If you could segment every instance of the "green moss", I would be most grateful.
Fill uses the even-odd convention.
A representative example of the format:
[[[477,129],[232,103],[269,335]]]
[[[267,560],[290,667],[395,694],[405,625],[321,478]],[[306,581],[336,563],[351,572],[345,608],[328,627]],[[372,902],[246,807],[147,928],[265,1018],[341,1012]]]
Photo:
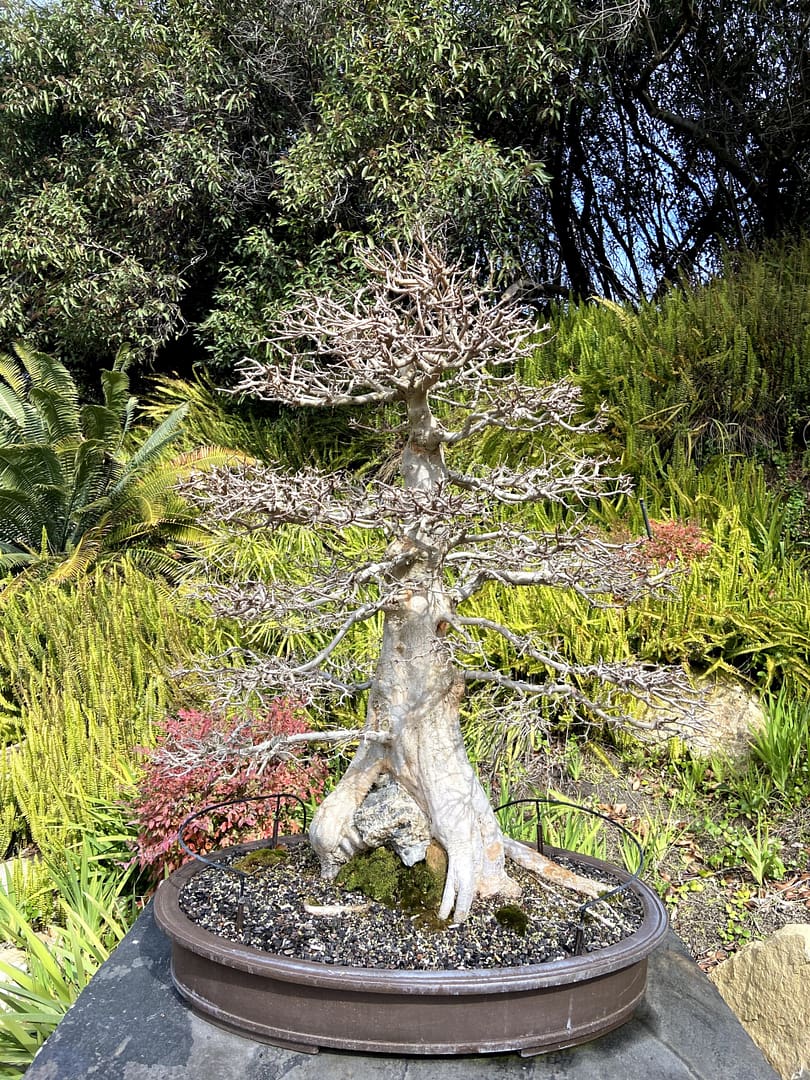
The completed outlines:
[[[399,877],[399,898],[400,906],[407,911],[414,913],[437,910],[442,896],[444,882],[428,866],[426,862],[420,862],[411,867],[401,866]]]
[[[392,906],[396,902],[399,892],[399,870],[403,866],[395,854],[384,846],[368,852],[362,852],[354,856],[339,872],[336,879],[337,883],[352,891],[358,891],[370,898]]]
[[[262,847],[249,852],[233,862],[233,868],[247,873],[251,873],[263,868],[277,865],[288,858],[287,848],[280,847]]]
[[[390,849],[382,847],[355,855],[341,870],[336,880],[342,886],[390,906],[396,906],[412,914],[434,916],[440,902],[444,886],[444,874],[440,875],[424,861],[407,868]]]
[[[498,923],[508,929],[512,930],[521,935],[525,934],[530,921],[529,917],[523,909],[516,905],[512,904],[508,904],[498,908],[495,912],[495,917]]]
[[[424,932],[429,933],[439,933],[445,931],[450,924],[450,920],[443,920],[439,919],[435,911],[423,911],[413,915],[413,921],[418,928]]]

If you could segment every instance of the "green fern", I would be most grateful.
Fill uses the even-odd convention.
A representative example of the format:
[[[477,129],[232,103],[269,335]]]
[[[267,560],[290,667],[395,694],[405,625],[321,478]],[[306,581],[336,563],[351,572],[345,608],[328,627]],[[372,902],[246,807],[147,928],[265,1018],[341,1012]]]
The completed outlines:
[[[179,438],[189,406],[180,403],[129,455],[125,448],[133,438],[132,426],[137,402],[129,393],[126,351],[119,354],[112,370],[101,372],[102,403],[80,404],[77,389],[69,371],[56,359],[18,345],[13,356],[0,359],[0,573],[25,569],[52,572],[57,580],[70,580],[85,572],[104,554],[136,543],[141,547],[177,540],[187,544],[199,541],[203,534],[190,509],[173,490],[181,476],[191,468],[224,463],[233,453],[212,447],[169,460],[166,451]]]

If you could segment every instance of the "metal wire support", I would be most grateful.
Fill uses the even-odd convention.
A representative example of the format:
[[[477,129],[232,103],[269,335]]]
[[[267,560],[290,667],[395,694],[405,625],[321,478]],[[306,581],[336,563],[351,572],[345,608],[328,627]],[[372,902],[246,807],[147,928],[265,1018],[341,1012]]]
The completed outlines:
[[[253,796],[221,801],[204,807],[187,816],[180,825],[177,834],[178,845],[185,854],[209,867],[236,875],[239,880],[239,888],[236,913],[236,929],[241,932],[244,924],[245,904],[244,893],[246,881],[251,875],[216,858],[211,858],[193,851],[185,841],[184,834],[189,825],[200,818],[225,807],[253,802],[275,802],[272,833],[270,839],[270,847],[277,847],[283,805],[290,800],[297,804],[302,818],[302,832],[306,832],[308,818],[306,805],[300,797],[293,793],[283,792],[259,796]]]
[[[648,540],[653,540],[653,533],[645,500],[643,499],[639,499],[639,503]]]
[[[645,864],[645,852],[639,840],[628,828],[607,815],[580,804],[548,797],[535,797],[511,800],[495,808],[495,814],[514,806],[533,805],[535,812],[535,840],[536,850],[541,854],[545,854],[545,845],[540,805],[564,807],[588,814],[605,822],[628,838],[635,847],[638,854],[638,865],[626,881],[595,898],[585,901],[579,909],[579,920],[574,933],[574,955],[581,956],[584,949],[585,918],[591,906],[604,902],[628,889],[632,883],[639,879]]]

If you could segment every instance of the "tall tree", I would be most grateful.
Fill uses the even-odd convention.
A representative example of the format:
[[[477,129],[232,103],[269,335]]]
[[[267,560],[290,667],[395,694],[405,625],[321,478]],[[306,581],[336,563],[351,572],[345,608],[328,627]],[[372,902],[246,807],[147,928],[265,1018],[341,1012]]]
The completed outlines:
[[[600,295],[622,300],[656,295],[683,274],[699,280],[719,270],[724,247],[758,248],[769,239],[806,230],[810,208],[810,101],[806,45],[810,14],[807,0],[777,3],[673,0],[653,6],[640,0],[619,4],[448,4],[442,0],[419,6],[391,2],[352,9],[350,23],[338,22],[322,53],[324,74],[310,123],[281,162],[278,198],[303,249],[318,253],[301,275],[311,285],[319,270],[346,272],[343,255],[358,232],[393,238],[417,222],[445,221],[453,250],[464,258],[476,257],[528,299]],[[278,308],[278,294],[266,289],[280,253],[270,234],[257,229],[229,270],[208,324],[220,356],[261,335],[261,323]]]
[[[543,156],[534,152],[539,133],[553,129],[576,89],[576,72],[581,54],[590,51],[589,32],[568,0],[534,4],[519,0],[480,0],[460,6],[447,0],[382,0],[378,3],[339,7],[332,32],[318,49],[321,77],[308,123],[278,163],[280,218],[269,226],[251,229],[228,267],[208,323],[214,356],[223,360],[262,335],[261,328],[300,286],[325,288],[345,278],[347,270],[362,278],[362,266],[350,263],[355,241],[361,236],[384,241],[405,237],[415,226],[443,226],[452,252],[465,261],[477,259],[484,273],[493,272],[506,287],[526,272],[534,274],[548,244],[535,210],[551,177]],[[277,289],[279,263],[297,250],[300,264],[285,295]],[[280,239],[279,220],[287,231]]]
[[[584,92],[570,102],[548,144],[535,146],[553,177],[543,209],[550,233],[558,238],[560,277],[580,295],[595,292],[619,298],[653,294],[683,271],[696,278],[718,268],[722,246],[759,248],[765,240],[800,234],[807,230],[810,212],[810,5],[807,1],[729,0],[675,0],[653,5],[641,1],[604,7],[596,21],[601,40],[578,70]]]
[[[220,265],[250,220],[263,217],[276,178],[273,163],[309,110],[314,76],[306,34],[317,38],[317,8],[298,0],[266,4],[173,0],[166,2],[61,0],[41,6],[7,0],[0,7],[0,337],[30,336],[72,358],[112,357],[121,343],[128,343],[137,357],[150,357],[168,342],[178,340],[206,314]]]

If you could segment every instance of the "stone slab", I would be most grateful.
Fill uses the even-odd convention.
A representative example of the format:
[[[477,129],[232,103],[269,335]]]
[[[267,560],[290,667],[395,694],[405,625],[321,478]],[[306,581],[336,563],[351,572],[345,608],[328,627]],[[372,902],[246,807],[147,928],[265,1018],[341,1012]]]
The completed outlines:
[[[632,1022],[588,1045],[527,1059],[511,1054],[453,1057],[395,1057],[324,1050],[312,1056],[249,1041],[213,1026],[193,1014],[173,989],[169,970],[171,946],[155,925],[150,906],[145,910],[120,946],[89,984],[25,1073],[25,1080],[319,1080],[595,1080],[774,1080],[776,1075],[708,979],[693,962],[672,932],[650,959],[647,995]]]

